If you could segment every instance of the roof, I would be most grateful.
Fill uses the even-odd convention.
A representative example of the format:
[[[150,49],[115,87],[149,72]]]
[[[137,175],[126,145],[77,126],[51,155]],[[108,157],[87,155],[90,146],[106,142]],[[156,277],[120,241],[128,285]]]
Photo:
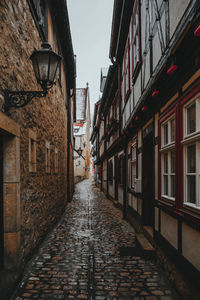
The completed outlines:
[[[52,15],[54,16],[56,23],[58,31],[59,40],[61,44],[62,51],[62,55],[64,59],[64,62],[68,80],[67,83],[69,88],[75,88],[75,80],[76,74],[74,56],[71,34],[70,26],[68,14],[67,4],[66,0],[50,0],[49,2],[52,9]]]
[[[108,71],[108,68],[101,68],[101,72],[100,85],[100,90],[102,93],[105,85],[105,84]]]
[[[74,130],[74,134],[73,132],[74,137],[81,136],[86,134],[86,122],[84,123],[78,124],[74,124],[73,128]]]
[[[87,89],[85,88],[77,88],[76,91],[76,120],[84,121],[86,118],[87,101],[86,92]]]
[[[114,57],[118,62],[122,59],[126,42],[129,29],[130,19],[132,14],[133,6],[135,0],[122,0],[124,1],[115,0],[114,5],[113,14],[112,27],[111,34],[110,49],[109,56],[112,61]]]

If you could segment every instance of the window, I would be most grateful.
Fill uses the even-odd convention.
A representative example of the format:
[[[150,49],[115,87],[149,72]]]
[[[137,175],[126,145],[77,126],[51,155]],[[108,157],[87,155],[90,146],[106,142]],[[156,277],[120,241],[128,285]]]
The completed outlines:
[[[125,50],[123,65],[123,82],[122,87],[123,85],[123,91],[122,91],[124,96],[124,100],[126,100],[127,94],[129,93],[130,89],[130,53],[129,40],[128,38]]]
[[[166,198],[170,200],[175,200],[175,119],[174,115],[173,115],[161,124],[161,135],[162,140],[161,145],[161,159],[162,187],[161,191],[162,197]]]
[[[138,0],[134,2],[136,3],[135,4],[133,10],[132,20],[131,25],[131,43],[132,61],[132,72],[133,78],[139,66],[140,62],[141,64],[141,59],[140,40],[140,1]]]
[[[45,165],[46,173],[50,173],[50,143],[46,141],[45,146],[46,144],[46,148],[44,149],[46,149],[45,158]]]
[[[36,133],[29,129],[29,172],[36,172]]]
[[[198,112],[200,111],[200,99],[195,99],[186,104],[183,108],[183,120],[184,124],[183,125],[184,131],[183,138],[182,142],[184,146],[183,149],[184,173],[184,204],[190,206],[197,208],[200,208],[200,188],[199,190],[200,184],[200,127],[199,116]]]
[[[131,188],[135,189],[135,182],[137,174],[137,153],[136,140],[131,147],[131,156],[130,169],[131,167],[130,174],[130,184]]]

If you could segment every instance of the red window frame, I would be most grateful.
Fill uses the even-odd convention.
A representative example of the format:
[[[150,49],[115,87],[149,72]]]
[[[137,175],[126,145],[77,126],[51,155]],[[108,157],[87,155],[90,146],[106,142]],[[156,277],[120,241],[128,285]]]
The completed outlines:
[[[131,175],[130,181],[130,185],[131,189],[133,189],[134,191],[135,187],[133,186],[132,185],[132,175],[133,177],[132,170],[132,162],[133,164],[132,158],[132,154],[133,148],[136,148],[136,161],[135,159],[136,167],[136,178],[138,178],[138,140],[136,139],[131,145],[131,154],[130,152],[131,156],[130,163],[131,168],[130,177]]]
[[[124,91],[124,100],[126,101],[130,92],[130,44],[129,39],[128,37],[126,44],[125,53],[124,51],[123,68],[123,75]],[[128,85],[127,82],[127,73],[128,75]],[[127,61],[127,55],[128,57],[128,64]]]
[[[140,4],[140,0],[136,0],[133,9],[133,11],[131,23],[131,41],[132,59],[132,76],[133,80],[135,79],[138,73],[140,65],[141,65],[141,21]],[[139,55],[136,65],[134,65],[134,54],[135,56],[134,50],[134,46],[135,34],[136,34],[134,30],[134,21],[138,14],[138,57]]]
[[[177,157],[177,149],[179,149],[179,140],[180,142],[179,135],[180,137],[179,131],[179,127],[177,122],[178,118],[178,105],[176,105],[176,106],[169,110],[165,115],[160,117],[158,121],[158,193],[159,199],[162,199],[162,163],[161,159],[162,153],[161,154],[162,145],[162,141],[161,143],[162,137],[162,124],[173,115],[174,115],[175,123],[175,198],[174,202],[177,207],[178,205],[179,194],[178,191],[178,186],[180,182],[178,184],[177,180],[181,180],[178,173],[179,155]]]

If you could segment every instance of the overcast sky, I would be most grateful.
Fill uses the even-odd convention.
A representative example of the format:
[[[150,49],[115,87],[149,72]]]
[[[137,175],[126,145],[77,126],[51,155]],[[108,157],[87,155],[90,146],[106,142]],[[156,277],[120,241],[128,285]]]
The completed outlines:
[[[111,29],[113,6],[113,0],[67,0],[68,11],[69,15],[72,38],[74,52],[77,56],[77,88],[82,88],[86,87],[86,82],[89,83],[91,106],[91,114],[93,114],[93,104],[99,100],[100,90],[100,73],[101,67],[108,67],[111,63],[109,59],[109,53]]]

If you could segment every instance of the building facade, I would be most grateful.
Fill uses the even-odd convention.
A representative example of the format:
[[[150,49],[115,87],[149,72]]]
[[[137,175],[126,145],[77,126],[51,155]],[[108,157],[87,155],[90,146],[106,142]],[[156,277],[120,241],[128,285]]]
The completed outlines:
[[[199,166],[200,154],[199,149],[200,137],[199,133],[200,95],[200,1],[174,1],[170,0],[162,1],[141,0],[125,1],[114,1],[114,6],[109,57],[113,64],[109,69],[97,117],[97,126],[93,128],[94,141],[97,145],[97,158],[96,162],[100,169],[99,178],[103,191],[122,209],[124,214],[135,226],[140,231],[144,231],[155,246],[162,250],[169,259],[196,289],[198,282],[200,267],[200,257],[199,253],[200,241],[200,185]],[[179,287],[180,292],[184,294],[184,288]]]
[[[72,158],[73,140],[72,132],[74,103],[75,74],[74,57],[66,1],[52,1],[38,0],[18,1],[2,0],[0,4],[0,18],[1,22],[0,37],[0,178],[0,269],[8,284],[14,282],[23,268],[25,263],[41,240],[52,227],[64,211],[67,203],[72,197],[73,189],[73,162]],[[55,79],[56,83],[48,92],[47,97],[33,99],[25,106],[17,109],[13,107],[6,108],[5,101],[6,89],[13,91],[40,91],[41,87],[36,80],[31,63],[30,56],[35,48],[40,49],[42,43],[48,42],[54,52],[62,56]],[[1,294],[3,298],[3,289],[7,287],[4,279],[1,283]]]
[[[74,179],[76,183],[84,179],[90,179],[90,130],[91,126],[90,115],[90,105],[89,88],[88,83],[86,88],[76,88],[76,123],[74,123],[74,143],[75,147],[74,154]],[[78,150],[82,149],[81,155],[78,154]]]

